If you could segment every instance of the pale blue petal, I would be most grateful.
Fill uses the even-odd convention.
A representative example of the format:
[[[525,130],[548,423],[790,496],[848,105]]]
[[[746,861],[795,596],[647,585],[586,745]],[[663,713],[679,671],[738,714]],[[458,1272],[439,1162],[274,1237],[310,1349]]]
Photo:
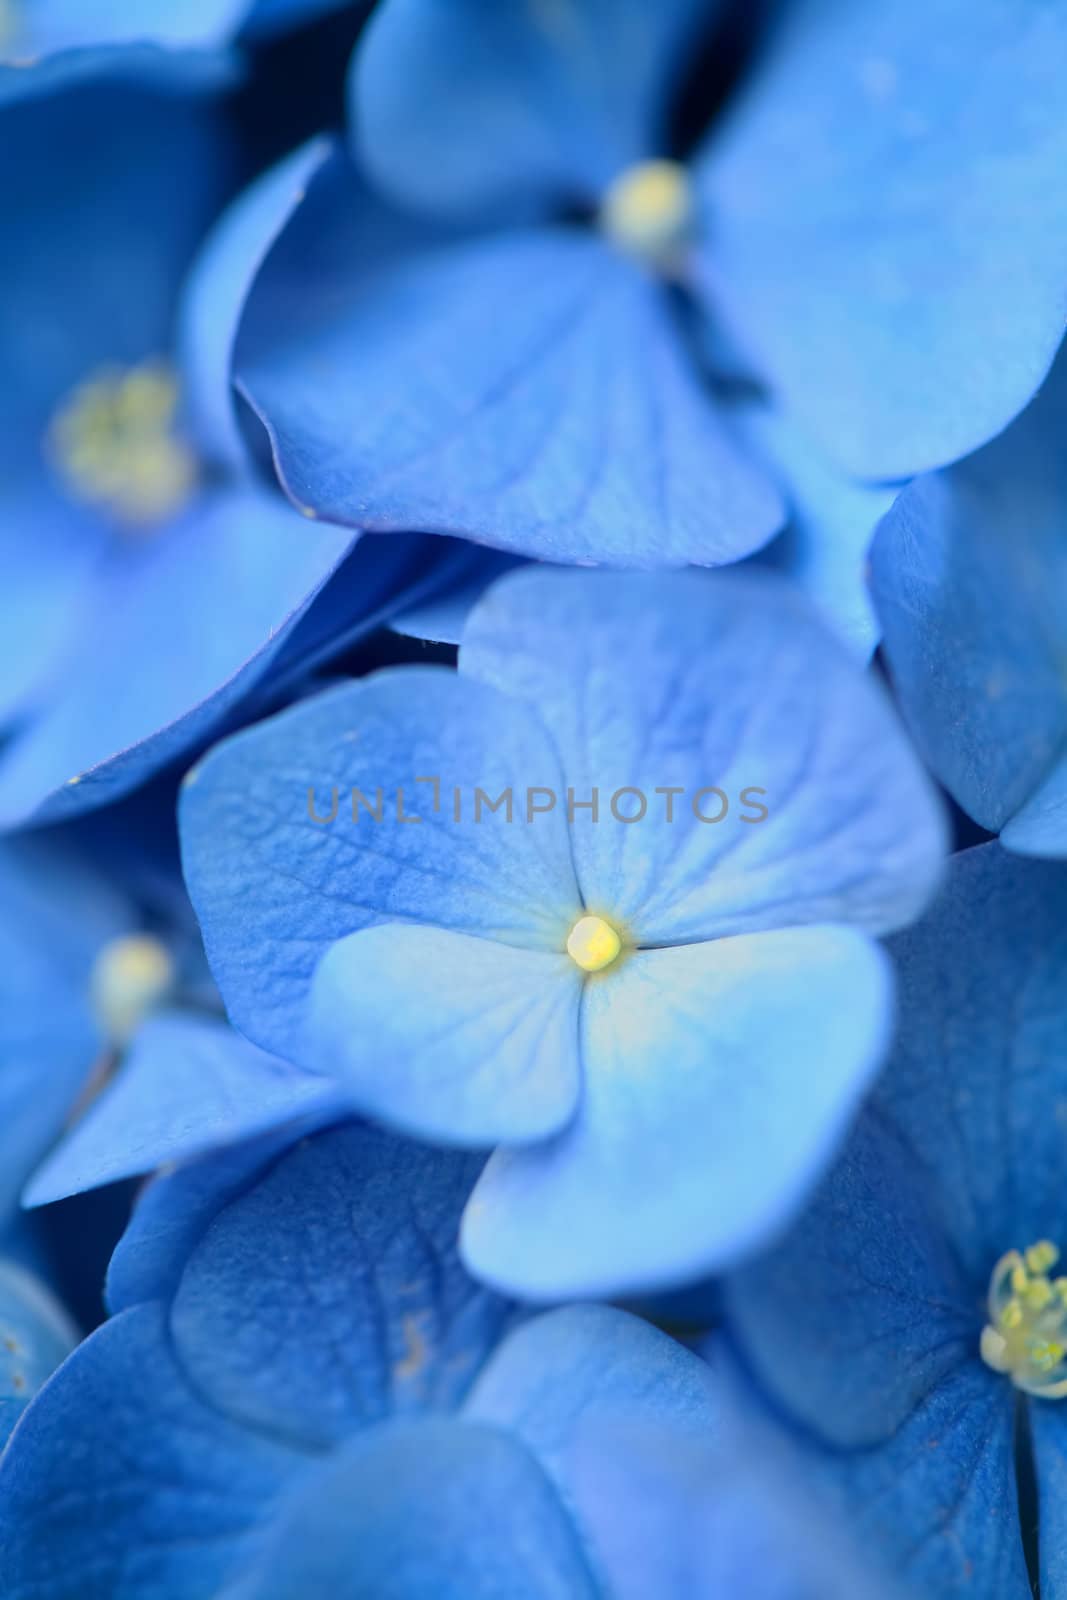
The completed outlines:
[[[555,1139],[530,1149],[495,1152],[463,1216],[463,1256],[476,1275],[511,1292],[538,1299],[655,1289],[694,1278],[736,1260],[784,1225],[806,1195],[840,1139],[886,1048],[889,1020],[888,976],[877,948],[848,929],[808,928],[637,953],[588,985],[583,1005],[583,1096],[573,1124]]]
[[[307,1059],[340,1083],[358,1109],[398,1129],[422,1138],[482,1147],[498,1142],[529,1142],[560,1130],[574,1111],[580,1088],[579,1031],[580,973],[566,953],[523,949],[430,927],[384,924],[359,931],[331,946],[317,968],[310,995]]]
[[[14,27],[0,42],[6,57],[18,59],[91,46],[155,43],[172,49],[217,47],[228,42],[248,7],[249,0],[94,0],[90,6],[83,0],[13,0]]]
[[[877,933],[913,920],[935,887],[944,840],[940,808],[878,685],[860,670],[799,595],[779,579],[758,573],[643,577],[549,572],[531,567],[497,583],[470,617],[459,660],[462,672],[532,701],[555,739],[576,804],[599,792],[600,815],[577,809],[569,830],[584,903],[624,923],[637,944],[672,943],[800,923],[845,920]],[[648,804],[643,821],[624,824],[610,813],[611,796],[622,786],[640,789]],[[619,804],[632,817],[639,803],[630,795]],[[668,822],[666,788],[679,790]]]
[[[378,921],[412,920],[534,949],[559,951],[580,903],[570,859],[565,822],[557,810],[524,822],[527,785],[561,788],[557,756],[533,715],[492,689],[464,680],[445,668],[395,669],[331,690],[218,746],[187,779],[180,809],[186,877],[217,980],[235,1024],[264,1047],[299,1060],[308,987],[317,962],[334,941]],[[504,810],[474,816],[474,787],[494,800],[511,786],[516,797],[512,823]],[[381,790],[380,823],[361,802],[353,820],[353,788],[373,807]],[[454,820],[454,793],[461,790],[461,821]]]

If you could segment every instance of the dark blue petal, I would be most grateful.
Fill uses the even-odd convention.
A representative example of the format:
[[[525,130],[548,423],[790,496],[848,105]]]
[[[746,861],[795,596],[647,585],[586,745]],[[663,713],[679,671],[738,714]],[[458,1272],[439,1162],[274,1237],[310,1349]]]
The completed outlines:
[[[125,1600],[215,1594],[221,1582],[245,1559],[282,1486],[306,1464],[307,1458],[238,1427],[204,1404],[174,1362],[159,1307],[146,1305],[122,1314],[93,1334],[55,1374],[23,1417],[0,1464],[0,1589],[9,1600]]]
[[[463,1254],[473,1272],[508,1292],[541,1299],[645,1291],[694,1279],[760,1244],[793,1213],[832,1153],[885,1050],[889,1028],[889,981],[877,948],[844,928],[804,928],[633,953],[621,969],[588,986],[582,1006],[583,1087],[575,1120],[557,1138],[532,1148],[500,1149],[492,1156],[463,1219]]]
[[[9,1260],[0,1258],[0,1449],[28,1402],[77,1342],[77,1332],[62,1309],[42,1283]]]
[[[355,182],[336,165],[326,169],[261,273],[237,353],[242,387],[269,430],[282,480],[296,503],[330,519],[369,530],[456,533],[496,547],[549,559],[645,566],[729,562],[762,545],[784,520],[778,495],[731,435],[729,422],[700,382],[661,286],[600,241],[576,228],[548,228],[399,248],[399,227],[383,232]]]
[[[26,1205],[41,1205],[90,1188],[150,1172],[156,1168],[243,1139],[296,1118],[340,1112],[345,1105],[332,1086],[251,1045],[222,1022],[175,1013],[149,1017],[138,1030],[116,1076],[36,1174],[23,1196]]]
[[[800,0],[786,9],[754,78],[706,148],[698,170],[709,220],[702,264],[710,302],[728,316],[762,372],[833,459],[861,477],[901,478],[962,456],[1000,431],[1038,389],[1061,339],[1067,307],[1067,196],[1058,177],[1067,162],[1062,86],[1067,68],[1067,15],[1059,6],[1028,6],[996,0],[887,0],[872,9],[837,0]]]
[[[586,802],[597,788],[601,813],[576,812],[569,831],[584,903],[626,924],[637,944],[667,944],[811,922],[847,921],[878,933],[916,917],[937,881],[944,839],[938,804],[883,696],[789,586],[763,574],[629,576],[548,572],[528,567],[496,583],[471,616],[460,653],[461,672],[531,701],[552,733],[576,801]],[[648,814],[639,823],[621,823],[608,810],[612,796],[622,785],[641,789]],[[749,788],[769,815],[756,822],[756,804],[743,798]],[[669,822],[665,788],[678,789]],[[629,816],[637,807],[631,795],[620,804]]]
[[[1063,1513],[1067,1503],[1067,1415],[1061,1405],[1039,1403],[1030,1407],[1030,1426],[1037,1472],[1040,1526],[1040,1571],[1041,1591],[1047,1600],[1061,1600],[1067,1592],[1067,1522]]]
[[[513,1313],[507,1302],[473,1285],[459,1263],[455,1242],[458,1218],[482,1159],[425,1150],[350,1124],[302,1142],[216,1217],[189,1258],[176,1294],[171,1322],[175,1347],[200,1392],[229,1415],[306,1445],[323,1447],[396,1412],[450,1409],[461,1399]]]
[[[396,1422],[350,1441],[290,1498],[268,1544],[242,1580],[226,1592],[222,1600],[279,1600],[328,1595],[335,1600],[537,1600],[597,1600],[603,1592],[593,1578],[566,1509],[538,1464],[519,1443],[496,1429],[435,1419]]]
[[[497,0],[454,0],[445,8],[431,0],[391,0],[376,13],[353,57],[350,103],[357,152],[373,176],[400,199],[429,211],[471,215],[526,193],[544,203],[577,195],[594,200],[628,165],[666,153],[668,108],[685,52],[722,7],[718,0],[582,0],[581,4],[500,5]]]
[[[872,553],[873,592],[884,631],[884,649],[904,711],[930,766],[968,814],[990,831],[1009,828],[1004,842],[1029,854],[1067,855],[1067,819],[1054,802],[1067,735],[1067,468],[1061,443],[1067,426],[1067,360],[1060,360],[1041,395],[1008,432],[974,457],[946,471],[919,479],[905,491],[879,529]]]
[[[526,826],[521,808],[528,784],[562,789],[557,757],[535,717],[499,693],[437,667],[392,670],[327,692],[222,744],[188,777],[180,806],[186,878],[203,927],[212,965],[236,1025],[265,1047],[300,1060],[307,992],[317,962],[334,941],[376,921],[421,921],[534,949],[560,951],[579,906],[563,816],[556,811]],[[473,817],[473,789],[477,784],[492,798],[513,786],[519,810],[511,827],[502,812]],[[361,802],[354,820],[353,788],[373,807],[381,790],[379,822]],[[454,821],[453,788],[461,786],[462,818]],[[433,778],[441,788],[435,810]]]

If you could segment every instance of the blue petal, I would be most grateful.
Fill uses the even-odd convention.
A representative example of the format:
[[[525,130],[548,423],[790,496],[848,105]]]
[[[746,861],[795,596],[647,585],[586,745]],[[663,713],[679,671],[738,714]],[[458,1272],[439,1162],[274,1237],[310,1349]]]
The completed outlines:
[[[569,832],[585,904],[625,922],[637,944],[671,943],[808,922],[849,921],[878,933],[917,916],[936,881],[944,839],[939,806],[878,687],[861,672],[787,584],[759,573],[641,577],[546,572],[531,567],[497,583],[470,618],[460,657],[461,671],[534,703],[560,750],[567,783],[580,803],[598,789],[601,814],[576,813]],[[640,788],[649,805],[642,822],[623,824],[609,814],[609,798],[623,785]],[[727,796],[729,810],[717,826],[722,800],[704,788],[713,784]],[[666,788],[682,789],[668,823]],[[751,814],[757,802],[770,813],[759,822]],[[621,806],[630,815],[638,803],[629,796]]]
[[[139,1029],[117,1075],[38,1171],[25,1192],[24,1204],[43,1205],[77,1192],[152,1171],[156,1167],[243,1139],[298,1117],[340,1112],[345,1104],[332,1085],[256,1048],[221,1022],[179,1014],[150,1016]]]
[[[100,572],[84,629],[71,647],[48,707],[9,746],[0,762],[0,821],[7,825],[65,817],[113,801],[203,740],[267,668],[287,633],[350,548],[353,536],[345,530],[304,524],[281,498],[250,488],[218,491],[200,498],[186,515],[140,549],[125,551]]]
[[[240,384],[271,434],[280,475],[294,501],[331,520],[370,530],[456,533],[502,549],[553,560],[645,566],[729,562],[762,545],[784,520],[779,498],[762,473],[748,463],[689,358],[663,289],[598,239],[575,228],[544,228],[469,239],[403,243],[396,224],[384,230],[354,179],[335,163],[325,169],[259,277],[237,353]]]
[[[331,143],[321,138],[310,141],[252,184],[219,219],[205,242],[186,281],[181,304],[178,337],[190,426],[204,459],[215,459],[236,472],[247,469],[248,456],[236,419],[232,381],[232,361],[243,309],[255,276],[277,238],[303,198],[308,181],[328,157]]]
[[[102,532],[89,526],[76,509],[58,502],[47,503],[31,488],[15,492],[3,507],[3,519],[0,525],[0,565],[5,579],[1,606],[4,648],[0,655],[0,725],[6,726],[33,709],[71,645],[106,544]]]
[[[495,691],[463,680],[448,670],[430,667],[393,670],[325,693],[222,744],[188,777],[179,807],[187,883],[200,918],[214,972],[236,1025],[264,1047],[300,1060],[307,993],[314,968],[332,942],[376,921],[414,920],[536,949],[560,950],[579,904],[563,818],[557,810],[524,824],[521,799],[530,783],[561,790],[557,757],[533,715]],[[512,785],[518,794],[519,815],[510,827],[502,810],[473,819],[473,786],[494,799]],[[381,789],[381,822],[361,806],[353,820],[353,787],[373,806]],[[453,790],[461,787],[462,820],[454,821]],[[439,806],[434,810],[433,777],[440,781]],[[337,796],[337,817],[330,823],[332,792]],[[318,818],[309,816],[309,790]]]
[[[201,1393],[227,1414],[308,1447],[322,1448],[394,1413],[450,1409],[460,1400],[513,1314],[509,1303],[473,1285],[458,1261],[455,1241],[458,1219],[481,1159],[425,1150],[357,1125],[347,1125],[301,1142],[214,1219],[185,1265],[170,1319],[175,1348]]]
[[[1037,1476],[1039,1503],[1040,1592],[1051,1600],[1060,1600],[1067,1591],[1067,1523],[1063,1514],[1067,1501],[1067,1416],[1061,1406],[1037,1404],[1030,1406],[1030,1425]]]
[[[666,153],[668,109],[686,51],[723,6],[717,0],[585,0],[579,5],[500,5],[497,0],[454,0],[444,8],[430,0],[390,0],[374,17],[353,57],[349,107],[359,156],[374,178],[400,199],[431,212],[473,214],[527,192],[544,205],[576,195],[595,200],[623,169],[644,159]]]
[[[1062,113],[1062,86],[1067,66],[1067,15],[1055,6],[1026,7],[974,0],[888,0],[874,9],[823,0],[801,0],[787,9],[754,78],[722,128],[714,131],[698,168],[710,220],[702,265],[711,302],[728,316],[777,391],[830,455],[859,476],[901,478],[959,457],[998,433],[1038,389],[1062,337],[1066,303],[1067,203],[1059,177],[1067,161],[1067,124]]]
[[[14,28],[0,39],[5,56],[16,59],[35,58],[66,50],[139,43],[155,43],[173,49],[214,47],[229,42],[250,0],[166,0],[166,4],[145,4],[145,0],[94,0],[90,7],[81,0],[14,0]]]
[[[60,1306],[40,1282],[11,1261],[0,1258],[0,1448],[5,1443],[16,1421],[31,1398],[77,1343],[77,1332]]]
[[[555,1140],[533,1148],[494,1153],[463,1217],[463,1254],[475,1275],[512,1292],[540,1299],[659,1288],[692,1278],[735,1259],[786,1223],[826,1163],[882,1056],[888,1030],[888,980],[877,948],[846,929],[807,928],[634,954],[587,989],[583,1005],[583,1095],[573,1124]]]
[[[338,1600],[594,1600],[604,1593],[592,1576],[566,1510],[537,1463],[517,1442],[497,1430],[435,1418],[391,1424],[350,1441],[291,1496],[268,1544],[225,1600],[291,1600],[295,1596],[329,1595]]]
[[[210,1595],[247,1556],[282,1487],[307,1460],[268,1439],[239,1429],[205,1405],[174,1362],[158,1306],[143,1306],[122,1314],[93,1334],[56,1373],[25,1414],[4,1455],[0,1473],[0,1586],[7,1600],[67,1600],[75,1589],[81,1600],[145,1600],[146,1596]]]
[[[67,851],[36,842],[6,843],[0,850],[0,990],[0,1124],[3,1128],[3,1160],[0,1164],[0,1228],[17,1202],[22,1185],[58,1134],[105,1043],[91,1009],[89,993],[91,969],[102,945],[109,939],[131,931],[131,915],[121,898]]]
[[[897,491],[860,483],[833,469],[780,413],[760,410],[745,420],[755,442],[781,472],[790,510],[789,526],[763,553],[767,564],[787,575],[809,597],[824,620],[860,661],[868,662],[879,641],[879,629],[867,585],[868,554],[879,520],[891,507]]]
[[[1013,828],[1012,843],[1035,853],[1067,854],[1067,825],[1052,813],[1039,836],[1030,819],[1052,798],[1038,799],[1043,784],[1054,775],[1067,745],[1067,685],[1063,665],[1067,642],[1067,471],[1061,443],[1067,424],[1067,360],[1062,360],[1039,398],[1007,433],[974,457],[944,472],[919,479],[905,491],[879,529],[872,555],[873,592],[884,631],[884,648],[904,712],[932,769],[968,813],[990,831],[999,831],[1033,801],[1035,811]]]
[[[501,553],[470,546],[464,541],[457,544],[455,557],[442,572],[442,581],[427,598],[405,607],[390,619],[392,631],[414,638],[456,645],[460,643],[470,612],[490,584],[512,568],[516,560]]]
[[[180,94],[220,90],[230,87],[239,75],[239,64],[232,54],[222,51],[172,49],[155,43],[103,44],[68,49],[40,58],[11,55],[9,38],[8,50],[0,61],[0,107],[46,96],[106,77],[118,84],[137,84],[163,92]]]
[[[571,1118],[579,1093],[578,1012],[581,992],[578,969],[565,953],[527,950],[434,928],[385,923],[335,942],[319,963],[310,994],[308,1060],[340,1081],[358,1109],[417,1137],[471,1145],[529,1141],[556,1132]],[[412,982],[418,985],[418,1004],[412,1004]]]
[[[242,34],[248,39],[260,40],[288,28],[298,27],[332,11],[341,9],[349,4],[349,0],[253,0]]]
[[[274,1159],[288,1150],[303,1131],[313,1132],[318,1124],[313,1116],[304,1131],[290,1123],[248,1141],[159,1174],[141,1189],[127,1227],[115,1249],[107,1272],[106,1301],[112,1315],[148,1301],[173,1299],[189,1257],[215,1216],[249,1187]]]

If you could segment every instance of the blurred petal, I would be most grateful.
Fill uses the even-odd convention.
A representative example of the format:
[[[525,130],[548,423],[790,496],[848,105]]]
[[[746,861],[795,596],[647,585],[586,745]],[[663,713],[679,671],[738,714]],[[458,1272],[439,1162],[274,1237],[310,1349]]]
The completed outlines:
[[[94,46],[154,42],[172,49],[216,47],[229,41],[250,0],[152,0],[94,0],[90,7],[81,0],[17,0],[14,9],[14,30],[1,40],[5,55],[17,58],[38,57],[55,52]]]
[[[511,1292],[540,1299],[656,1288],[691,1279],[736,1258],[785,1223],[818,1176],[881,1059],[888,1028],[888,988],[878,950],[847,929],[807,928],[632,954],[621,967],[588,984],[583,1004],[583,1095],[573,1124],[554,1140],[530,1149],[495,1152],[464,1215],[463,1255],[476,1275]]]
[[[373,531],[419,530],[458,534],[498,548],[551,560],[644,566],[731,561],[762,545],[783,521],[774,488],[746,459],[688,357],[664,290],[630,262],[578,228],[544,228],[476,238],[418,240],[372,210],[353,179],[335,164],[325,169],[259,276],[237,354],[241,386],[270,433],[281,478],[296,503],[330,520]]]
[[[305,1006],[313,970],[331,943],[379,921],[415,920],[532,949],[559,951],[579,903],[563,816],[558,809],[524,823],[523,798],[530,783],[561,791],[557,757],[535,717],[496,691],[461,679],[444,668],[390,670],[317,696],[217,747],[187,778],[180,811],[187,883],[200,918],[216,978],[235,1024],[264,1047],[301,1060]],[[504,810],[473,816],[473,787],[493,798],[514,787],[519,815],[511,826]],[[361,804],[353,816],[353,788],[373,807],[380,790],[381,822]],[[461,788],[462,817],[454,821],[453,788]]]
[[[889,0],[875,8],[858,7],[849,0],[801,0],[785,9],[760,69],[706,147],[697,171],[710,217],[702,267],[712,304],[724,311],[783,400],[831,457],[860,477],[902,478],[962,456],[999,432],[1038,389],[1062,337],[1067,306],[1067,198],[1058,177],[1067,162],[1067,124],[1062,113],[1062,85],[1067,66],[1067,16],[1059,7],[1019,5],[1012,0]]]
[[[1010,430],[980,453],[948,470],[919,479],[904,492],[882,524],[872,549],[873,592],[884,631],[884,648],[903,711],[931,768],[969,815],[990,831],[998,831],[1024,810],[1009,842],[1037,854],[1067,855],[1067,823],[1038,792],[1055,775],[1067,743],[1067,473],[1061,442],[1067,427],[1067,360],[1062,360],[1037,400]],[[1039,834],[1035,814],[1048,808]]]
[[[532,567],[503,578],[474,609],[460,655],[462,673],[532,701],[553,736],[577,802],[599,789],[601,816],[578,813],[569,830],[584,902],[625,923],[637,944],[674,943],[806,922],[846,920],[877,933],[915,918],[935,885],[944,834],[937,802],[877,685],[858,669],[803,601],[782,582],[759,573],[641,577],[546,572]],[[611,794],[627,785],[642,790],[649,807],[641,822],[623,824],[608,812]],[[751,788],[769,814],[760,820],[744,809]],[[730,806],[720,825],[713,820],[723,804],[707,787],[718,786]],[[670,822],[665,793],[673,785],[677,794]],[[703,816],[698,819],[693,799],[703,789]]]
[[[15,1423],[29,1401],[53,1371],[75,1346],[79,1336],[66,1314],[42,1283],[11,1261],[0,1258],[0,1449],[6,1441]]]
[[[38,1171],[25,1192],[24,1203],[31,1206],[46,1204],[75,1193],[139,1174],[251,1136],[298,1117],[343,1111],[345,1105],[334,1086],[256,1048],[222,1022],[175,1013],[147,1018],[137,1032],[118,1073]]]
[[[353,1439],[307,1479],[287,1503],[268,1543],[240,1582],[225,1591],[219,1600],[292,1600],[293,1596],[331,1595],[336,1600],[493,1600],[597,1600],[603,1592],[591,1573],[566,1509],[535,1460],[514,1440],[497,1430],[430,1418],[392,1423]]]
[[[513,1315],[510,1304],[473,1284],[459,1263],[455,1240],[458,1218],[482,1159],[424,1149],[350,1123],[297,1144],[213,1219],[190,1254],[175,1299],[170,1323],[175,1347],[200,1392],[227,1414],[308,1448],[322,1449],[392,1414],[453,1409]]]
[[[204,740],[269,665],[288,631],[351,547],[352,535],[344,530],[305,524],[282,499],[251,488],[206,495],[176,524],[138,550],[127,551],[101,574],[82,634],[71,647],[50,704],[0,758],[0,821],[8,825],[52,819],[111,802]]]
[[[644,159],[666,154],[668,108],[685,55],[723,5],[721,0],[608,0],[501,6],[497,0],[454,0],[444,9],[433,0],[392,0],[378,11],[357,48],[351,69],[350,108],[359,158],[377,181],[401,200],[435,213],[471,215],[527,192],[543,204],[577,195],[595,199],[623,169]]]
[[[305,194],[308,181],[330,154],[330,141],[320,137],[305,144],[247,188],[217,222],[205,242],[185,283],[179,315],[179,345],[190,424],[205,459],[216,459],[232,469],[242,470],[249,460],[235,417],[232,378],[233,354],[245,303],[259,268]]]
[[[0,1584],[6,1600],[67,1600],[75,1592],[86,1600],[144,1600],[147,1595],[212,1595],[231,1571],[247,1558],[258,1529],[287,1480],[304,1466],[306,1459],[267,1438],[237,1428],[204,1403],[175,1364],[158,1307],[143,1305],[103,1325],[80,1346],[43,1389],[13,1435],[0,1464],[0,1514],[5,1534],[0,1546]]]
[[[316,972],[310,996],[308,1060],[338,1080],[360,1110],[414,1136],[468,1145],[531,1141],[557,1131],[570,1119],[579,1095],[578,1012],[581,994],[578,970],[566,954],[522,949],[435,928],[387,924],[361,930],[329,947]],[[418,986],[418,1004],[412,1004],[412,982]]]

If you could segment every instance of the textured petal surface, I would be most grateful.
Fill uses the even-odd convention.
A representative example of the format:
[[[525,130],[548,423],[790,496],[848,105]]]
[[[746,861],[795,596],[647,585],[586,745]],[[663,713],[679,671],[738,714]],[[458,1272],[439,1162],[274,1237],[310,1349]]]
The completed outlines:
[[[462,240],[415,237],[371,208],[355,179],[335,163],[325,170],[259,276],[238,350],[240,384],[268,428],[283,481],[296,502],[327,518],[369,530],[457,533],[496,547],[551,560],[646,566],[729,562],[761,546],[785,519],[771,483],[745,457],[687,355],[663,288],[598,239],[576,227],[546,227]]]
[[[308,1060],[342,1084],[358,1109],[415,1136],[469,1145],[531,1141],[557,1131],[569,1118],[578,1099],[580,1080],[578,1017],[581,990],[578,970],[566,954],[527,950],[433,928],[384,923],[339,940],[326,952],[315,974],[309,1006]],[[418,984],[418,1005],[412,1005],[412,983]]]
[[[569,832],[585,904],[624,923],[637,944],[670,943],[807,922],[850,921],[877,933],[915,918],[935,883],[943,838],[937,804],[882,695],[787,585],[761,574],[635,576],[551,573],[529,568],[497,583],[470,618],[461,653],[461,671],[533,702],[560,750],[567,783],[579,803],[599,789],[601,815],[577,811]],[[649,805],[642,821],[625,824],[609,813],[610,797],[623,785],[641,789]],[[769,814],[760,822],[742,796],[750,787]],[[668,822],[666,787],[681,790]],[[730,808],[718,823],[723,802],[707,786],[721,788]],[[620,806],[631,817],[639,804],[631,795]]]
[[[1067,471],[1061,442],[1067,427],[1067,360],[1059,361],[1039,398],[1003,436],[964,463],[916,481],[905,491],[879,529],[872,553],[873,591],[884,632],[885,653],[905,715],[930,766],[968,814],[990,831],[999,831],[1027,805],[1067,753]],[[1061,807],[1058,818],[1051,815],[1034,852],[1067,856],[1067,823]],[[1013,835],[1025,851],[1028,837],[1020,823]]]
[[[0,759],[0,821],[7,824],[56,819],[112,801],[204,740],[268,666],[288,631],[350,548],[353,536],[343,529],[306,525],[281,498],[252,489],[224,491],[199,499],[181,521],[140,550],[126,552],[100,573],[84,627],[69,648],[51,703]]]
[[[515,1292],[541,1299],[654,1288],[689,1279],[733,1260],[784,1224],[828,1158],[886,1046],[889,1001],[886,975],[876,949],[849,930],[808,928],[636,954],[588,986],[583,1004],[584,1093],[574,1123],[554,1140],[528,1150],[496,1151],[465,1213],[462,1239],[465,1258],[477,1275]]]
[[[458,1219],[481,1159],[431,1151],[349,1124],[300,1143],[217,1215],[188,1259],[170,1317],[175,1348],[201,1393],[231,1416],[310,1447],[322,1448],[394,1413],[449,1410],[459,1401],[513,1314],[509,1303],[473,1284],[458,1262],[455,1240]]]
[[[92,1103],[81,1120],[37,1172],[24,1197],[27,1205],[39,1205],[123,1178],[146,1174],[157,1168],[248,1137],[298,1117],[344,1111],[344,1102],[332,1085],[258,1049],[221,1022],[176,1014],[149,1017],[140,1027],[116,1077]]]
[[[212,1595],[225,1577],[246,1558],[257,1528],[286,1482],[308,1458],[236,1427],[203,1403],[173,1360],[158,1306],[142,1306],[119,1316],[92,1335],[57,1372],[22,1419],[0,1466],[0,1510],[6,1534],[0,1546],[0,1581],[9,1600],[143,1600],[147,1596]]]
[[[766,377],[833,458],[861,477],[900,478],[963,456],[1002,429],[1038,389],[1061,339],[1067,310],[1067,199],[1057,178],[1067,160],[1067,129],[1060,100],[1067,59],[1067,18],[1059,7],[1013,0],[888,1],[871,10],[843,0],[803,0],[787,9],[761,66],[724,127],[716,130],[698,168],[709,219],[703,262],[707,293],[732,320]]]
[[[495,691],[435,667],[391,670],[316,697],[218,747],[188,778],[180,806],[186,878],[204,931],[209,957],[235,1024],[265,1047],[299,1059],[308,986],[317,962],[335,940],[378,921],[414,920],[534,949],[560,951],[580,901],[573,875],[564,819],[555,811],[524,823],[523,797],[529,784],[561,790],[557,756],[533,715]],[[474,788],[480,786],[492,800],[512,785],[518,798],[512,824],[503,810],[474,817]],[[381,822],[361,803],[353,820],[353,787],[373,806],[381,789]],[[453,789],[461,789],[462,817],[454,821]],[[309,816],[309,790],[317,818]]]
[[[494,0],[455,0],[445,8],[431,0],[391,0],[378,13],[357,49],[352,66],[351,109],[358,154],[375,178],[400,199],[427,210],[467,214],[513,200],[518,190],[547,203],[577,195],[594,200],[626,166],[666,152],[667,112],[684,53],[720,8],[722,0],[562,0],[558,3],[524,0],[503,7]]]
[[[514,1440],[493,1429],[434,1419],[394,1423],[350,1442],[293,1496],[262,1554],[241,1582],[226,1590],[220,1600],[293,1600],[294,1596],[330,1595],[339,1600],[596,1600],[602,1592],[592,1577],[567,1512],[535,1460]]]

